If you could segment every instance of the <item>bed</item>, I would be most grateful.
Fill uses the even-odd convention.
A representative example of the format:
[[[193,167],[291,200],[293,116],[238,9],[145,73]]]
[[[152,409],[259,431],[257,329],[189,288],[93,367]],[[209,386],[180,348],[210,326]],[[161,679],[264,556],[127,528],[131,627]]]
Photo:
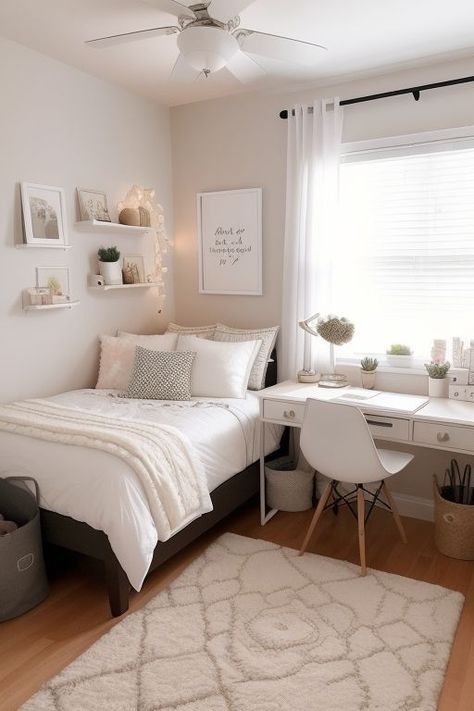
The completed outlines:
[[[258,393],[248,391],[246,400],[206,398],[197,398],[181,403],[123,400],[113,391],[81,390],[61,394],[47,400],[69,408],[78,408],[83,411],[138,414],[140,420],[169,425],[184,431],[194,447],[204,467],[212,509],[192,521],[165,541],[159,541],[140,482],[126,464],[112,454],[76,446],[72,458],[70,445],[43,441],[24,435],[0,431],[0,446],[3,472],[32,475],[38,480],[41,492],[41,515],[44,541],[103,561],[112,616],[119,616],[127,610],[130,588],[140,589],[145,576],[256,494],[259,486],[258,461],[260,450],[258,419],[259,403]],[[266,455],[278,450],[282,430],[276,426],[266,437]],[[276,383],[276,362],[271,362],[266,379],[266,386]]]

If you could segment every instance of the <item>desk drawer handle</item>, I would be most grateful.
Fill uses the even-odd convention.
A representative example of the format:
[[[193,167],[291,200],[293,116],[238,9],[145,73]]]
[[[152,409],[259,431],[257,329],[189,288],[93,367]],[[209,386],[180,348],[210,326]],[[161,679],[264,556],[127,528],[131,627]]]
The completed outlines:
[[[447,442],[450,438],[449,434],[447,432],[443,433],[439,432],[437,434],[437,440],[440,442]]]
[[[393,428],[393,423],[389,422],[380,422],[368,419],[367,420],[367,424],[379,427]]]
[[[286,419],[291,419],[295,418],[296,414],[294,410],[285,411],[283,412],[283,414]]]

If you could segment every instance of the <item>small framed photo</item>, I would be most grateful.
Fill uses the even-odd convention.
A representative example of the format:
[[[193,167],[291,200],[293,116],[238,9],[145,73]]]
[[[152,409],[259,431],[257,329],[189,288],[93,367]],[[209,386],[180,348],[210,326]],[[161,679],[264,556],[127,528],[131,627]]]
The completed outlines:
[[[123,280],[125,284],[130,284],[145,283],[145,273],[144,256],[125,256],[123,259]]]
[[[108,210],[106,194],[102,191],[77,188],[80,216],[80,221],[96,220],[106,222],[111,222],[111,219]]]
[[[24,243],[39,246],[67,245],[65,192],[62,188],[23,182],[21,186],[21,197],[24,232]]]
[[[36,288],[39,290],[47,290],[51,298],[51,304],[62,303],[66,303],[71,300],[70,293],[70,278],[69,267],[65,266],[55,267],[42,267],[36,267]]]

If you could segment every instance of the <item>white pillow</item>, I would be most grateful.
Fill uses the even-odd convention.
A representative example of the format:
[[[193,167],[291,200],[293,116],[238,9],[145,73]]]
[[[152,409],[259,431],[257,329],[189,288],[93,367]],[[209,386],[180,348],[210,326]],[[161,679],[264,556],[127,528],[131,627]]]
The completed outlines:
[[[178,335],[174,333],[168,333],[157,335],[142,335],[132,334],[127,332],[119,331],[118,333],[118,337],[131,341],[135,344],[151,350],[157,350],[169,352],[176,350],[177,339]]]
[[[261,345],[261,340],[232,343],[216,342],[189,335],[180,335],[178,339],[177,351],[195,351],[196,355],[193,366],[191,387],[193,396],[232,398],[245,398],[248,381],[253,364]]]

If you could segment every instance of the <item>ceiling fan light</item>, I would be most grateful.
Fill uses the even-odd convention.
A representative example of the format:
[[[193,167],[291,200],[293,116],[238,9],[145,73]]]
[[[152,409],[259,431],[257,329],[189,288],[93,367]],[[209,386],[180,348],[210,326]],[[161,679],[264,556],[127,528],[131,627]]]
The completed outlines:
[[[190,66],[199,71],[215,72],[223,68],[240,48],[237,39],[226,30],[216,27],[199,26],[186,28],[178,35],[177,42],[179,50]]]

